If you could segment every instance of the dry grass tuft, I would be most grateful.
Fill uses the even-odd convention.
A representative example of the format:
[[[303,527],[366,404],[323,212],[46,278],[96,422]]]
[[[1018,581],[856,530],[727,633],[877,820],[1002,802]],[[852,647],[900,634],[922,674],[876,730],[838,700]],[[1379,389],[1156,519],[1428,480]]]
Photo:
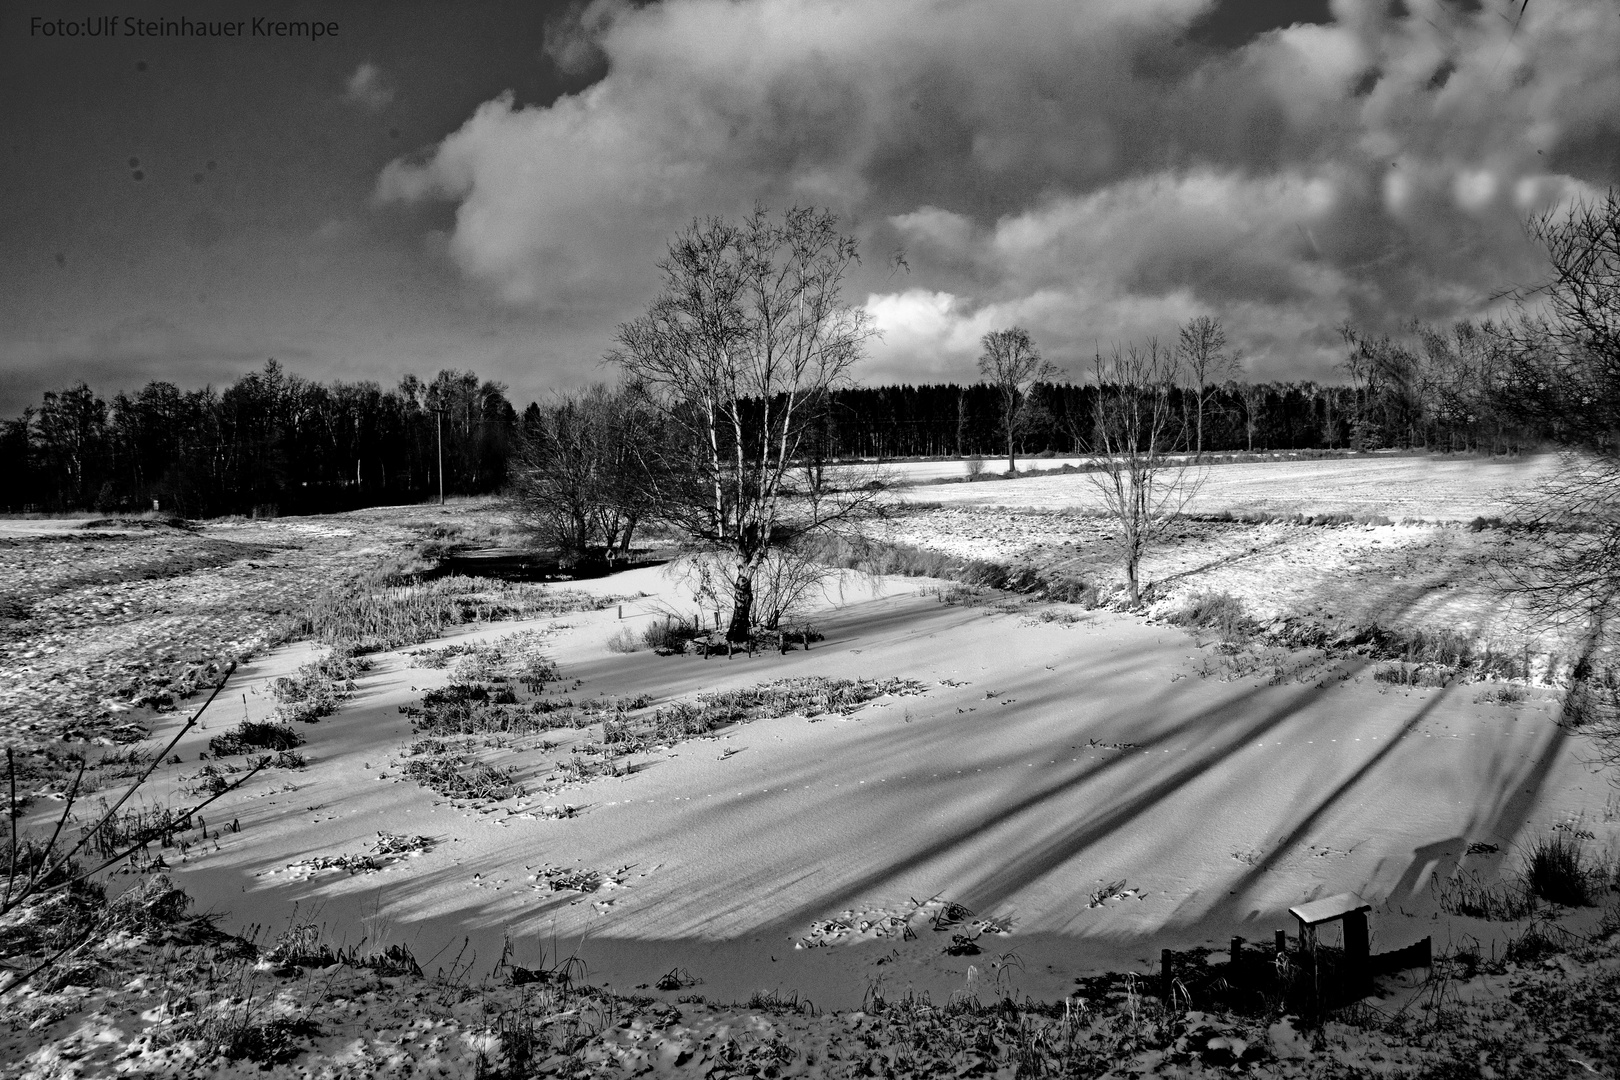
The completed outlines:
[[[754,720],[799,714],[811,719],[833,714],[847,715],[880,696],[920,694],[925,688],[914,680],[893,678],[880,680],[837,679],[816,676],[774,681],[750,687],[701,695],[693,702],[676,702],[636,719],[623,714],[604,721],[603,743],[631,753],[656,745],[666,745],[709,734],[721,728]]]
[[[1245,642],[1257,632],[1257,627],[1238,598],[1227,592],[1206,590],[1191,594],[1181,609],[1168,616],[1166,620],[1173,624],[1195,629],[1209,629],[1218,634],[1220,640],[1230,642]]]
[[[209,752],[216,757],[246,754],[257,749],[265,749],[275,751],[289,751],[303,744],[304,740],[295,730],[286,724],[267,722],[244,721],[224,733],[209,740]]]

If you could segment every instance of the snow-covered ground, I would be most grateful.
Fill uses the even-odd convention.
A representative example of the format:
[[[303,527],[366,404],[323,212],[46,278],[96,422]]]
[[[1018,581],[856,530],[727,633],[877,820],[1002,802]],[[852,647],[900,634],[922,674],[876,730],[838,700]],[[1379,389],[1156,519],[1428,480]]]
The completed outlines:
[[[980,468],[980,475],[991,476],[1006,472],[1007,457],[992,455],[981,457],[973,466],[967,458],[918,461],[883,462],[848,466],[853,470],[866,471],[879,470],[892,481],[907,484],[926,484],[946,480],[964,480],[972,476],[975,465]],[[1082,466],[1091,460],[1089,456],[1071,456],[1039,457],[1019,455],[1015,462],[1020,473],[1057,471],[1067,466]]]
[[[635,772],[476,809],[455,807],[401,775],[411,722],[399,710],[448,677],[385,653],[341,712],[308,728],[307,771],[269,776],[220,802],[212,815],[242,827],[173,869],[176,883],[235,922],[270,925],[297,906],[358,937],[381,925],[423,957],[470,940],[491,961],[510,938],[520,963],[557,948],[578,952],[596,978],[620,989],[645,986],[676,966],[701,977],[711,997],[741,1000],[757,989],[795,990],[825,1007],[855,1007],[875,981],[947,996],[977,960],[946,955],[937,934],[906,942],[896,923],[936,896],[1009,926],[983,943],[991,953],[1016,952],[1025,963],[1016,988],[1040,998],[1062,997],[1077,976],[1138,964],[1161,949],[1269,935],[1290,925],[1288,906],[1350,890],[1375,901],[1380,947],[1400,947],[1426,935],[1490,937],[1490,926],[1441,914],[1431,887],[1462,867],[1492,875],[1526,842],[1572,820],[1620,841],[1603,812],[1610,788],[1589,766],[1594,750],[1556,727],[1556,702],[1543,690],[1510,705],[1485,704],[1480,684],[1409,690],[1373,681],[1367,661],[1307,659],[1283,681],[1207,678],[1209,654],[1179,629],[1101,611],[1069,623],[942,603],[915,581],[887,581],[821,616],[826,639],[808,651],[722,659],[609,652],[617,609],[479,631],[486,638],[549,625],[553,655],[577,696],[649,694],[659,701],[798,675],[915,678],[925,693],[875,702],[848,718],[766,720],[634,758]],[[276,651],[232,676],[209,726],[183,741],[174,774],[190,774],[206,739],[226,723],[268,715],[267,682],[308,658],[309,645]],[[363,853],[379,831],[432,836],[431,851],[370,874],[311,870],[312,858]],[[649,569],[594,584],[617,593],[647,591],[626,618],[675,602],[670,580]],[[602,869],[613,885],[584,896],[552,891],[542,872],[548,865]],[[539,738],[515,739],[488,759],[523,769],[539,758]],[[852,931],[825,948],[825,923],[840,917],[889,929]],[[576,817],[548,817],[545,805],[580,807]],[[1493,844],[1493,855],[1466,855],[1469,844]]]
[[[1432,520],[1461,520],[1502,515],[1506,495],[1529,488],[1558,465],[1554,455],[1508,460],[1368,455],[1364,457],[1229,464],[1187,468],[1182,474],[1193,494],[1185,509],[1189,514],[1344,514]],[[1095,512],[1103,507],[1101,495],[1088,474],[1078,473],[953,484],[924,484],[921,472],[913,480],[911,470],[935,463],[888,466],[918,486],[906,495],[912,501],[953,506],[1002,507]]]
[[[536,968],[576,955],[593,982],[674,1006],[695,987],[711,1002],[744,1001],[761,990],[847,1011],[877,993],[950,999],[969,991],[1062,1000],[1089,974],[1150,967],[1159,949],[1269,940],[1294,904],[1350,890],[1370,900],[1376,951],[1431,937],[1438,950],[1471,942],[1488,954],[1525,927],[1453,915],[1439,894],[1462,874],[1488,882],[1514,872],[1532,841],[1579,834],[1592,852],[1620,851],[1620,814],[1593,744],[1558,727],[1557,688],[1465,682],[1419,689],[1377,681],[1371,657],[1276,650],[1265,666],[1233,666],[1217,645],[1149,617],[1044,603],[967,604],[942,581],[848,577],[811,619],[826,636],[809,650],[708,659],[610,650],[619,630],[691,605],[677,576],[646,568],[573,587],[627,599],[623,606],[467,629],[454,642],[539,632],[573,698],[646,695],[658,704],[794,676],[913,679],[922,692],[881,698],[847,716],[764,719],[632,756],[630,772],[541,790],[545,763],[602,728],[473,741],[467,753],[516,770],[530,793],[486,805],[453,805],[403,774],[413,704],[451,677],[400,651],[379,654],[339,712],[305,728],[304,770],[268,770],[209,809],[203,840],[165,854],[173,880],[230,930],[312,923],[334,944],[407,945],[429,973],[459,963],[482,975],[500,958]],[[1503,513],[1502,496],[1548,466],[1394,460],[1216,467],[1204,487],[1241,511],[1378,513],[1428,524],[1190,523],[1149,557],[1148,572],[1170,600],[1195,587],[1233,592],[1255,616],[1473,629],[1483,637],[1520,633],[1481,575],[1507,534],[1455,523]],[[1106,524],[1084,513],[1084,475],[918,488],[924,506],[898,517],[892,539],[977,557],[1028,561],[1081,576],[1108,571]],[[384,1069],[383,1026],[400,1061],[472,1073],[490,1012],[455,1014],[456,992],[380,981],[333,991],[333,1076]],[[69,989],[40,997],[4,1044],[50,1077],[165,1022],[170,1013]],[[237,722],[271,717],[271,683],[321,651],[305,641],[263,653],[242,666],[142,793],[147,802],[175,803],[202,767],[208,739]],[[387,552],[388,511],[243,529],[265,574],[345,572]],[[20,577],[71,648],[91,648],[95,627],[50,614],[84,588],[67,560],[53,556]],[[159,552],[172,581],[224,579],[226,536],[204,531],[212,547]],[[686,1021],[705,1030],[810,1040],[809,1028],[736,1011]],[[427,838],[422,850],[349,871],[337,859],[370,852],[380,832]],[[435,999],[413,1028],[387,986]],[[172,734],[201,699],[155,718],[152,746]],[[598,871],[592,891],[554,887],[561,868]],[[944,931],[931,920],[950,903],[972,912]],[[959,933],[975,934],[978,953],[946,950]],[[53,803],[41,798],[27,824],[41,826]],[[128,983],[132,1003],[155,984]],[[296,541],[293,524],[320,531]]]

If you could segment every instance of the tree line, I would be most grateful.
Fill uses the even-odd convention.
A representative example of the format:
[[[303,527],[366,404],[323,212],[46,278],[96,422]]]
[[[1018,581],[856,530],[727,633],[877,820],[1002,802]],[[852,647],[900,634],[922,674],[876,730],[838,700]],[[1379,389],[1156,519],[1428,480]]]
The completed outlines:
[[[475,494],[499,490],[506,482],[520,421],[500,383],[479,379],[473,372],[442,371],[429,383],[409,374],[392,390],[370,381],[322,383],[291,374],[272,360],[226,387],[183,390],[167,381],[152,381],[134,393],[118,392],[108,402],[84,383],[44,394],[40,406],[0,425],[0,507],[9,512],[86,510],[111,514],[157,508],[187,516],[326,512],[370,505],[417,501],[439,494]]]
[[[430,383],[409,374],[392,390],[371,382],[319,382],[301,378],[272,361],[223,389],[184,390],[161,380],[105,400],[84,383],[44,394],[41,405],[0,424],[0,509],[25,510],[125,512],[159,506],[191,517],[259,511],[302,514],[412,501],[448,494],[483,494],[503,489],[523,453],[524,439],[557,426],[599,437],[588,421],[603,414],[603,390],[557,395],[516,414],[504,386],[467,372],[443,371]],[[1346,327],[1342,382],[1239,380],[1235,357],[1218,350],[1198,378],[1196,343],[1221,332],[1217,321],[1198,326],[1193,352],[1181,345],[1181,377],[1169,390],[1171,410],[1186,421],[1186,449],[1216,451],[1418,448],[1509,454],[1560,436],[1574,422],[1569,410],[1553,407],[1526,413],[1521,350],[1508,349],[1509,327],[1464,322],[1447,330],[1416,325],[1405,338],[1365,337]],[[809,449],[826,460],[1093,453],[1098,390],[1095,380],[1068,381],[1048,365],[1012,395],[990,370],[984,383],[828,387],[814,404]]]

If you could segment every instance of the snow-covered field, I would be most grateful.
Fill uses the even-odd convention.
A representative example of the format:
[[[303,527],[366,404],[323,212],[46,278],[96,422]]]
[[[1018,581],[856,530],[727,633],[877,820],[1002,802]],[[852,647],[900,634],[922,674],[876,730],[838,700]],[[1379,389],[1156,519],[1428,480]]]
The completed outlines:
[[[545,619],[474,626],[446,643],[488,642],[537,632],[570,700],[644,697],[655,707],[709,692],[798,677],[908,679],[917,691],[881,697],[847,715],[761,719],[629,754],[619,775],[567,779],[557,763],[604,735],[602,725],[466,741],[467,757],[514,770],[524,795],[452,802],[407,777],[413,706],[453,677],[404,650],[380,653],[336,714],[304,727],[303,769],[269,769],[210,808],[201,841],[164,853],[171,879],[230,929],[310,924],[335,945],[407,946],[427,972],[465,964],[463,980],[487,977],[498,959],[535,969],[577,956],[592,982],[673,1009],[696,992],[711,1002],[743,1002],[762,992],[850,1011],[880,995],[1069,997],[1100,971],[1149,970],[1161,949],[1269,941],[1297,903],[1352,890],[1372,902],[1376,951],[1432,937],[1438,950],[1469,941],[1498,952],[1524,925],[1464,917],[1441,899],[1450,881],[1510,875],[1537,838],[1580,834],[1593,851],[1620,851],[1620,816],[1593,744],[1558,727],[1558,688],[1463,681],[1419,689],[1378,680],[1378,659],[1346,650],[1270,649],[1263,664],[1239,665],[1227,650],[1153,617],[1023,600],[987,603],[930,579],[848,577],[810,618],[825,637],[806,650],[728,658],[611,651],[609,639],[666,611],[691,609],[678,576],[646,568],[573,587],[626,602]],[[1549,466],[1404,459],[1217,466],[1200,493],[1210,511],[1381,514],[1406,524],[1189,523],[1148,561],[1162,613],[1195,588],[1231,591],[1256,618],[1468,630],[1507,647],[1558,650],[1498,604],[1481,569],[1510,541],[1501,529],[1471,531],[1455,523],[1504,513],[1503,496]],[[279,581],[353,573],[440,520],[435,508],[204,529],[129,565],[130,600],[107,610],[111,628],[153,617],[140,604],[179,604],[178,593],[241,565]],[[919,487],[921,506],[897,516],[891,540],[1092,577],[1111,573],[1105,525],[1085,513],[1085,476]],[[41,1063],[36,1075],[66,1075],[70,1057],[109,1061],[173,1015],[132,1005],[88,1020],[67,990],[36,995],[4,1045]],[[214,705],[142,792],[148,803],[175,803],[197,780],[209,739],[239,721],[272,718],[272,683],[323,651],[305,641],[260,652],[233,673]],[[59,564],[65,541],[48,536],[23,552],[30,618],[52,618],[54,653],[15,632],[3,657],[10,675],[81,662],[97,640],[94,615],[51,614],[103,594]],[[322,1061],[363,1050],[345,1076],[383,1067],[362,1030],[406,1023],[383,984],[340,994],[360,1011]],[[423,1031],[390,1042],[402,1061],[474,1072],[476,1055]],[[201,699],[168,714],[134,711],[165,741]],[[775,1024],[756,1009],[703,1020],[733,1032]],[[424,838],[407,854],[377,856],[378,833]],[[443,1021],[468,1038],[490,1024],[486,1014]],[[87,553],[141,552],[140,536]],[[54,803],[41,797],[28,824],[41,826]]]
[[[886,462],[850,466],[856,470],[879,470],[892,481],[905,484],[925,484],[948,480],[964,480],[970,477],[972,470],[968,460],[964,458],[920,461]],[[1087,456],[1036,457],[1018,456],[1016,462],[1019,472],[1051,472],[1060,470],[1067,466],[1081,466],[1092,460]],[[1008,469],[1006,456],[989,455],[980,459],[981,475],[991,477]]]
[[[1184,475],[1195,493],[1185,507],[1188,514],[1344,514],[1432,520],[1461,520],[1502,515],[1507,495],[1528,488],[1555,468],[1558,459],[1551,455],[1509,460],[1372,455],[1364,457],[1230,464],[1187,469]],[[921,470],[936,463],[893,466],[905,480],[918,485],[906,496],[914,501],[952,506],[998,507],[1089,512],[1104,506],[1096,485],[1083,473],[1001,479],[959,484],[922,484],[931,477]]]
[[[1600,821],[1609,787],[1586,766],[1593,748],[1557,729],[1553,696],[1541,690],[1512,705],[1481,704],[1481,684],[1410,690],[1375,682],[1369,661],[1312,661],[1284,683],[1199,677],[1206,658],[1183,631],[1103,611],[1071,624],[942,603],[910,582],[893,582],[824,616],[825,640],[808,651],[729,659],[608,653],[605,640],[620,626],[615,609],[566,616],[550,650],[577,697],[647,694],[661,700],[795,676],[910,678],[926,691],[877,701],[849,717],[765,720],[629,758],[633,772],[476,807],[452,805],[402,775],[411,722],[399,710],[448,677],[384,653],[344,710],[308,729],[307,770],[270,777],[218,803],[217,815],[242,827],[172,870],[177,885],[237,921],[270,925],[296,905],[358,935],[380,921],[420,958],[470,939],[491,960],[509,937],[522,964],[558,941],[616,989],[642,988],[677,966],[701,978],[710,997],[741,1000],[757,989],[796,990],[824,1007],[855,1008],[875,980],[947,997],[983,959],[945,955],[949,934],[903,939],[899,923],[936,896],[1007,927],[980,940],[989,955],[1016,952],[1025,963],[1016,987],[1043,1000],[1063,997],[1078,976],[1140,964],[1163,947],[1181,948],[1291,928],[1288,906],[1350,890],[1377,902],[1380,944],[1398,948],[1426,935],[1491,935],[1490,926],[1439,915],[1432,885],[1462,867],[1493,874],[1519,845],[1565,821]],[[308,646],[292,646],[238,671],[209,730],[189,735],[170,774],[191,774],[207,739],[228,721],[268,716],[267,683],[308,657]],[[432,836],[431,851],[364,874],[310,869],[321,858],[364,853],[379,831]],[[537,789],[539,745],[573,735],[508,739],[485,759],[515,767]],[[591,894],[553,891],[544,867],[596,868],[610,884]],[[657,570],[614,578],[613,591],[661,589]],[[881,928],[825,936],[836,918]],[[520,624],[478,632],[485,639],[541,627]],[[1487,857],[1465,853],[1481,842],[1498,849]]]

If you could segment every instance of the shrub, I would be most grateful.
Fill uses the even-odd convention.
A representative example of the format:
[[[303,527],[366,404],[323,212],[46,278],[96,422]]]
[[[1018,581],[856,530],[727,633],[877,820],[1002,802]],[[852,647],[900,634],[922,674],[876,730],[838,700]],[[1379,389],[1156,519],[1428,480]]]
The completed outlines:
[[[629,626],[620,628],[608,641],[607,646],[610,652],[626,654],[638,651],[647,646],[643,640],[644,634],[636,634]]]
[[[1560,833],[1537,841],[1525,855],[1523,872],[1530,892],[1548,902],[1570,907],[1593,906],[1594,894],[1602,884],[1594,880],[1596,868],[1590,865],[1581,841],[1576,837]]]
[[[687,642],[699,636],[702,631],[696,619],[690,619],[674,616],[667,616],[652,622],[642,631],[641,640],[647,648],[681,651]]]

